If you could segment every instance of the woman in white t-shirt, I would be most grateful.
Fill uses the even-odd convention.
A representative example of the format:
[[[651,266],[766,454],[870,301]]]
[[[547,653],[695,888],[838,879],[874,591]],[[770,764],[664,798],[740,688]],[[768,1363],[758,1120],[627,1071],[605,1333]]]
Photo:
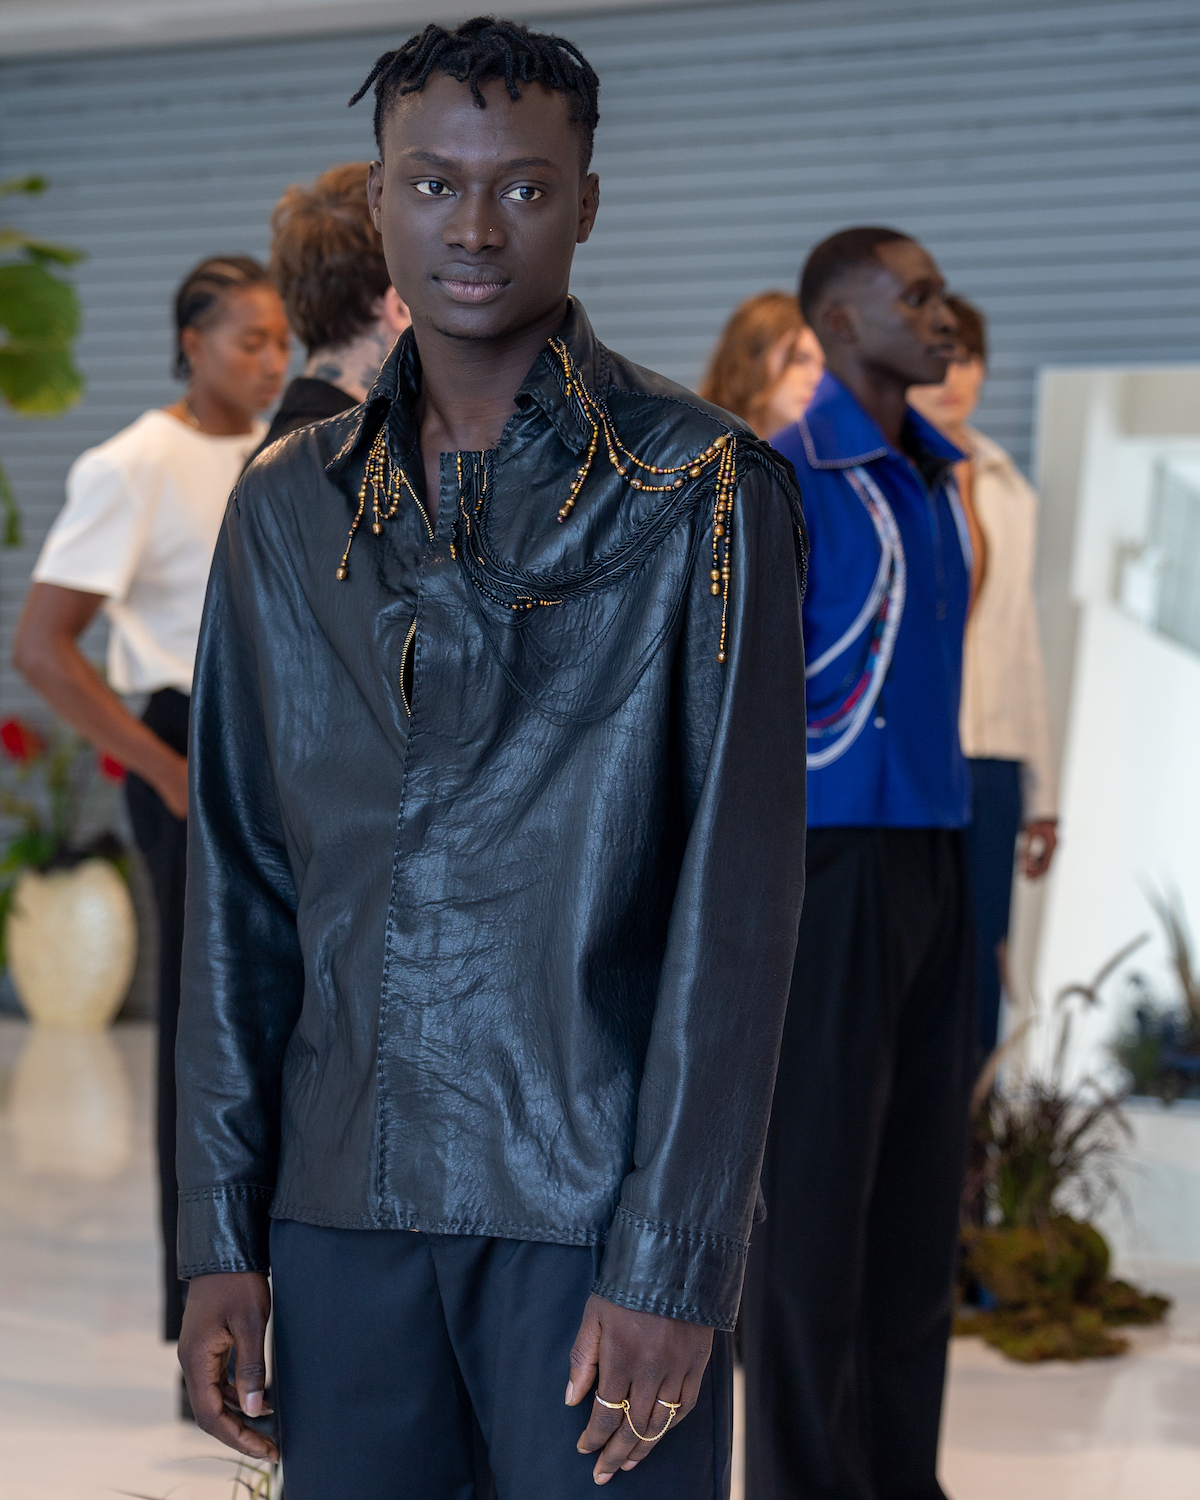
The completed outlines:
[[[167,408],[150,410],[106,442],[82,454],[68,473],[66,501],[43,546],[17,632],[14,658],[17,668],[64,720],[127,768],[126,792],[135,838],[147,861],[155,889],[160,929],[158,1127],[166,1296],[165,1335],[177,1339],[183,1307],[175,1260],[176,1221],[174,1044],[179,1000],[186,842],[188,698],[209,569],[229,493],[267,427],[258,417],[279,395],[290,356],[290,332],[281,301],[264,268],[248,257],[232,256],[205,260],[187,276],[176,295],[176,375],[188,382],[182,399]],[[78,639],[102,608],[109,619],[108,681],[101,677],[79,650]],[[118,694],[150,695],[141,720],[129,712]]]

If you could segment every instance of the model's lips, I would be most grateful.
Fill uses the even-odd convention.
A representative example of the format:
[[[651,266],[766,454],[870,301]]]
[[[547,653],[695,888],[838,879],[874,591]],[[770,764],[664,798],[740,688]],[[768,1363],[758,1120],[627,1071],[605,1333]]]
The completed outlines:
[[[495,295],[509,284],[508,280],[491,271],[477,272],[468,267],[450,268],[433,276],[433,280],[453,299],[465,303],[481,303]]]

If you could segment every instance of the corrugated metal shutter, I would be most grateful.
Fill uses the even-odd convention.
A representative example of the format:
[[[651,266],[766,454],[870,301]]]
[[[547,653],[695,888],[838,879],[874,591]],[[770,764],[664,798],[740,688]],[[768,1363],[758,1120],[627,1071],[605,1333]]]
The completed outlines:
[[[959,289],[980,301],[993,319],[993,374],[980,424],[1028,462],[1036,367],[1047,364],[1195,359],[1200,348],[1200,9],[1193,0],[1009,0],[1002,6],[970,0],[794,0],[578,17],[557,24],[589,54],[604,79],[597,165],[604,181],[600,226],[579,257],[575,285],[603,337],[633,358],[691,383],[728,311],[742,296],[771,285],[793,287],[801,259],[816,238],[850,222],[892,222],[926,241]],[[0,688],[6,710],[26,700],[7,666],[11,632],[36,547],[59,504],[70,459],[150,406],[170,400],[168,301],[181,274],[204,253],[267,251],[267,212],[284,185],[371,151],[369,108],[348,112],[343,102],[394,35],[375,34],[0,63],[0,173],[42,171],[54,184],[46,199],[18,210],[28,226],[88,250],[79,278],[88,316],[81,351],[90,389],[82,408],[53,424],[0,420],[0,443],[28,519],[28,549],[0,556]]]

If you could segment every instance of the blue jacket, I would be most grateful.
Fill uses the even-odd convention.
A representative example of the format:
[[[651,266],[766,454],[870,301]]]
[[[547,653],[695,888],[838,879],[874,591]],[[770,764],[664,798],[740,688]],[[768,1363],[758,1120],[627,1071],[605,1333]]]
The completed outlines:
[[[809,582],[803,608],[808,704],[808,826],[960,827],[969,821],[969,786],[958,733],[963,637],[969,595],[970,543],[951,468],[964,455],[910,408],[905,443],[911,458],[892,446],[846,388],[827,372],[801,420],[772,439],[773,446],[793,463],[799,477],[811,542]]]

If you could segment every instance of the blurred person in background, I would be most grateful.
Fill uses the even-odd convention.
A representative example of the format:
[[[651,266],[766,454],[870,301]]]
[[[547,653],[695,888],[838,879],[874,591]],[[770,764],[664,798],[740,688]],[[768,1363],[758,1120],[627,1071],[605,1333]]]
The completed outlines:
[[[1025,878],[1037,880],[1048,871],[1057,843],[1056,781],[1045,678],[1034,591],[1038,498],[1005,449],[968,424],[980,398],[986,376],[987,338],[984,315],[965,299],[951,295],[947,300],[958,321],[960,348],[942,383],[910,390],[909,402],[967,455],[956,471],[964,506],[979,528],[979,584],[966,631],[960,733],[972,784],[972,819],[966,834],[975,916],[980,1053],[985,1057],[997,1046],[1009,923],[1015,849]]]
[[[310,187],[291,185],[281,197],[272,214],[271,274],[284,302],[290,324],[307,351],[304,373],[289,383],[264,442],[264,447],[286,434],[362,403],[398,336],[410,325],[408,310],[391,284],[379,233],[371,219],[367,198],[368,162],[338,165],[321,174]]]
[[[745,300],[730,317],[713,354],[700,391],[702,398],[741,417],[761,437],[766,438],[796,422],[807,406],[824,370],[824,356],[817,338],[805,322],[795,296],[781,291],[767,291]]]
[[[826,353],[826,371],[803,417],[771,442],[797,469],[811,540],[811,564],[803,611],[806,662],[809,824],[806,892],[762,1176],[767,1215],[752,1234],[740,1324],[746,1369],[746,1500],[940,1500],[936,1465],[975,1042],[971,924],[962,831],[970,817],[970,788],[957,733],[964,628],[970,589],[970,545],[952,476],[963,454],[905,402],[910,386],[941,381],[956,350],[956,324],[936,262],[908,236],[881,227],[839,232],[813,249],[801,275],[800,306]]]
[[[66,723],[127,768],[126,795],[134,838],[149,868],[159,919],[157,1122],[165,1301],[164,1337],[178,1339],[182,1316],[182,1285],[177,1276],[176,1099],[174,1055],[179,1004],[184,905],[189,695],[209,568],[227,502],[244,462],[264,436],[262,414],[279,396],[290,354],[290,333],[281,301],[264,267],[246,256],[224,256],[203,261],[185,278],[175,298],[175,376],[188,382],[179,402],[143,413],[133,424],[78,458],[67,476],[67,501],[46,538],[17,630],[13,664]],[[110,625],[106,680],[80,651],[78,640],[102,608]],[[149,695],[145,713],[137,719],[118,695]]]

